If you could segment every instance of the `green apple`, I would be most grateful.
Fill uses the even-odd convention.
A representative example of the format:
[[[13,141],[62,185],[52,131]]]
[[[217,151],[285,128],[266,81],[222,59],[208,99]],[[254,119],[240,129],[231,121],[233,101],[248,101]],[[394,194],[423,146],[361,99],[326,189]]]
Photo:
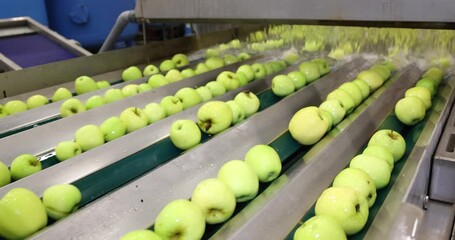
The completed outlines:
[[[349,236],[359,232],[365,225],[368,219],[369,212],[368,203],[365,197],[355,190],[343,187],[331,187],[326,190],[325,189],[316,202],[315,207],[315,212],[316,216],[327,216],[331,217],[338,222],[346,234]]]
[[[273,69],[274,73],[275,73],[279,72],[283,70],[281,67],[281,64],[277,63],[279,62],[274,61],[269,63],[271,64],[271,66]]]
[[[129,67],[122,72],[122,77],[123,81],[129,81],[138,79],[143,77],[142,72],[137,66],[133,66]]]
[[[182,67],[188,65],[189,63],[188,57],[184,54],[180,53],[174,55],[171,60],[174,62],[176,67]]]
[[[195,73],[199,75],[200,74],[210,71],[209,67],[204,63],[199,63],[196,65],[195,72]]]
[[[195,71],[193,69],[189,68],[182,70],[181,73],[182,77],[185,78],[189,78],[194,76],[197,75]]]
[[[320,109],[312,106],[303,108],[294,114],[289,123],[289,131],[294,139],[303,145],[310,145],[314,144],[320,140],[325,134],[329,128],[328,122],[322,118],[322,114]]]
[[[295,89],[297,90],[305,86],[306,84],[306,78],[304,74],[302,72],[298,71],[294,71],[287,74],[287,76],[293,81]]]
[[[198,110],[197,114],[198,120],[198,124],[202,131],[209,134],[213,135],[219,133],[230,127],[232,123],[232,113],[231,109],[227,103],[220,101],[210,101],[203,104]]]
[[[235,63],[239,61],[239,58],[237,56],[230,54],[226,54],[223,56],[223,60],[225,64],[226,65],[227,65]]]
[[[10,100],[12,101],[8,101],[4,106],[4,110],[10,115],[26,111],[28,108],[27,109],[27,105],[25,102],[18,100]]]
[[[95,95],[86,100],[85,105],[86,110],[88,110],[101,106],[105,104],[104,98],[103,97],[98,95]]]
[[[182,75],[179,70],[173,69],[172,69],[168,71],[165,76],[166,80],[171,83],[179,81],[183,79],[184,79]]]
[[[347,115],[348,114],[356,107],[355,102],[350,94],[344,90],[338,88],[330,93],[328,95],[326,99],[327,100],[336,100],[340,101],[341,104],[344,109],[345,109]]]
[[[253,199],[257,195],[259,187],[259,181],[257,176],[252,167],[244,161],[238,160],[232,160],[227,162],[219,169],[217,177],[219,179],[223,182],[234,192],[237,202],[244,202]]]
[[[274,148],[264,144],[256,145],[249,149],[245,156],[244,161],[250,165],[257,175],[260,182],[269,182],[277,178],[281,172],[282,166],[281,162],[280,157]]]
[[[235,89],[239,87],[240,86],[240,82],[238,79],[236,74],[232,72],[228,71],[224,71],[217,76],[216,81],[222,83],[227,91],[230,91]]]
[[[71,98],[62,103],[60,107],[60,113],[61,117],[66,117],[86,111],[86,108],[84,104],[79,100],[75,98]]]
[[[29,154],[22,154],[15,158],[12,162],[10,168],[11,175],[12,179],[17,180],[26,177],[42,170],[42,166],[40,161],[36,156]]]
[[[405,97],[416,97],[420,99],[424,104],[426,110],[428,110],[431,106],[431,93],[427,88],[423,87],[412,87],[405,91]]]
[[[359,73],[356,78],[362,80],[368,84],[370,88],[370,92],[372,92],[379,88],[379,87],[383,85],[384,81],[384,79],[375,71],[371,70],[367,70]]]
[[[244,73],[247,78],[248,82],[253,81],[255,76],[255,72],[254,69],[250,66],[252,65],[246,65],[246,64],[239,67],[236,72],[237,73],[241,72]]]
[[[430,92],[433,97],[435,95],[437,91],[437,87],[435,82],[432,79],[428,78],[423,78],[419,80],[418,80],[415,86],[418,87],[423,87],[427,88]]]
[[[229,42],[229,46],[236,49],[241,48],[242,44],[241,46],[241,43],[239,39],[234,39]]]
[[[137,107],[130,107],[122,111],[122,112],[119,117],[122,122],[126,125],[126,132],[129,133],[140,129],[148,125],[148,118],[144,112],[143,111],[143,110]]]
[[[122,92],[125,97],[128,97],[133,96],[139,94],[139,88],[137,84],[128,84],[122,88]]]
[[[342,121],[346,114],[346,111],[339,100],[333,99],[335,100],[327,100],[322,103],[319,107],[319,109],[324,110],[330,113],[332,117],[333,121],[333,125],[335,125]]]
[[[150,64],[146,66],[143,71],[143,76],[149,76],[159,73],[160,71],[158,67],[152,64]]]
[[[299,71],[303,73],[305,76],[308,83],[310,83],[316,80],[320,77],[319,64],[315,62],[304,62],[299,65]]]
[[[254,71],[254,80],[256,80],[264,78],[266,75],[266,70],[263,64],[259,63],[255,63],[251,65],[251,67]]]
[[[170,138],[174,146],[182,150],[187,150],[197,145],[201,142],[201,133],[199,128],[197,124],[190,120],[177,120],[171,125],[170,134]]]
[[[285,53],[283,59],[284,57],[284,61],[289,65],[291,65],[297,62],[299,59],[300,58],[299,55],[293,52],[287,52],[289,53]]]
[[[0,236],[6,239],[23,239],[43,228],[47,225],[47,217],[45,208],[38,196],[30,190],[23,188],[14,188],[6,193],[0,201],[0,224]]]
[[[43,194],[43,204],[46,209],[47,215],[54,220],[58,220],[68,216],[73,212],[78,209],[78,206],[82,199],[82,195],[79,189],[73,185],[69,184],[59,184],[50,187],[45,190]]]
[[[202,211],[205,216],[205,219],[208,224],[218,224],[224,222],[231,217],[235,209],[236,205],[236,197],[234,193],[222,180],[215,178],[210,178],[202,181],[197,185],[192,194],[191,201],[199,207]]]
[[[382,146],[378,145],[372,145],[367,147],[366,147],[362,153],[363,154],[369,156],[375,157],[383,160],[386,161],[390,168],[390,171],[392,171],[394,166],[394,159],[392,153],[386,148]]]
[[[327,122],[328,127],[327,132],[331,129],[334,124],[333,123],[334,121],[332,116],[331,113],[325,110],[319,108],[321,115],[322,119]]]
[[[5,110],[4,106],[0,104],[0,118],[1,118],[5,117],[9,115],[7,111]]]
[[[68,159],[78,155],[82,153],[82,150],[80,144],[76,142],[72,141],[64,141],[59,143],[58,143],[55,149],[56,158],[60,161],[64,161]]]
[[[205,62],[206,66],[211,70],[223,67],[225,64],[223,59],[219,57],[213,56],[215,57],[209,57]]]
[[[260,101],[258,97],[252,92],[248,91],[244,91],[239,93],[235,96],[234,100],[243,110],[247,119],[249,117],[258,111],[260,106]]]
[[[296,240],[347,240],[346,234],[343,229],[337,221],[333,218],[328,216],[323,215],[321,216],[315,216],[306,221],[295,231],[293,239]]]
[[[281,70],[285,70],[283,69],[287,68],[287,65],[285,61],[283,60],[277,60],[276,62],[280,67]]]
[[[377,197],[376,186],[373,180],[368,173],[363,170],[355,168],[346,168],[338,174],[335,178],[333,182],[333,187],[343,187],[350,188],[359,192],[362,196],[366,198],[369,208],[373,205]]]
[[[211,48],[210,48],[206,50],[205,53],[205,58],[207,59],[211,57],[218,57],[220,54],[218,50]]]
[[[295,87],[294,82],[291,78],[285,75],[276,75],[272,80],[272,85],[271,87],[274,94],[281,97],[287,96],[294,92],[295,91]]]
[[[251,58],[250,54],[246,53],[247,52],[243,52],[238,55],[238,56],[241,61],[247,60],[247,59]]]
[[[356,79],[351,82],[354,83],[360,89],[362,97],[362,99],[366,99],[369,96],[370,92],[370,88],[368,84],[364,81],[359,79]]]
[[[390,77],[391,73],[389,68],[383,65],[375,65],[369,69],[375,71],[382,77],[384,81],[388,79]]]
[[[147,92],[148,91],[152,90],[152,87],[147,83],[142,83],[138,85],[139,93]]]
[[[162,238],[154,232],[150,230],[144,230],[140,229],[142,230],[137,230],[129,232],[124,235],[119,239],[121,240],[162,240]]]
[[[148,83],[152,88],[152,89],[156,88],[169,84],[170,82],[166,77],[161,74],[156,74],[152,76],[148,79]]]
[[[97,84],[96,83],[91,77],[85,76],[81,76],[76,79],[74,83],[74,87],[75,91],[78,95],[86,93],[97,90],[98,88]]]
[[[419,98],[417,97],[406,97],[401,99],[396,103],[394,111],[395,111],[395,114],[400,121],[401,122],[407,125],[412,126],[424,119],[426,111],[424,102]]]
[[[121,89],[108,89],[104,94],[104,96],[103,97],[106,104],[113,102],[118,101],[125,98],[125,97]]]
[[[393,63],[389,61],[386,61],[381,64],[385,66],[392,72],[397,70],[397,69],[394,63]]]
[[[178,199],[167,204],[159,213],[155,220],[154,227],[155,233],[159,235],[163,239],[201,239],[205,230],[205,216],[201,209],[195,204],[185,199]]]
[[[167,96],[160,100],[160,106],[165,110],[166,114],[166,116],[170,116],[179,112],[183,111],[183,104],[180,99],[174,96]]]
[[[444,73],[440,68],[434,67],[430,67],[422,76],[422,78],[428,78],[433,79],[436,83],[436,85],[439,85],[443,79],[444,77]]]
[[[236,76],[240,84],[240,86],[244,86],[248,84],[248,80],[246,76],[243,72],[238,72],[237,71]]]
[[[229,106],[231,108],[232,114],[232,124],[234,125],[242,121],[246,118],[243,109],[233,100],[231,100],[226,102]]]
[[[166,72],[172,69],[176,68],[176,67],[175,63],[171,60],[165,60],[160,64],[159,68],[161,72]]]
[[[119,117],[113,116],[103,121],[101,125],[100,124],[100,129],[103,134],[104,138],[105,141],[108,142],[123,136],[126,134],[127,127],[126,125]]]
[[[406,149],[406,143],[403,137],[397,132],[392,130],[386,129],[385,129],[375,132],[368,142],[368,146],[377,145],[383,146],[384,147],[391,151],[392,154],[394,158],[395,163],[396,162],[401,159],[401,158],[404,154]]]
[[[166,113],[164,109],[160,104],[156,103],[148,103],[143,110],[148,119],[148,123],[151,124],[165,118],[166,117]]]
[[[330,72],[330,66],[327,60],[325,59],[313,59],[312,62],[314,62],[318,64],[319,66],[319,71],[321,76],[326,74]]]
[[[10,183],[11,181],[11,174],[7,166],[2,162],[0,162],[0,188]]]
[[[313,52],[315,52],[322,48],[322,42],[320,42],[313,40],[308,40],[304,42],[306,43],[305,44],[303,48],[304,51]]]
[[[270,75],[274,73],[274,70],[272,65],[274,65],[270,62],[266,62],[265,64],[264,62],[264,66],[266,70],[266,75]]]
[[[98,126],[91,124],[83,126],[76,131],[75,136],[75,141],[80,145],[83,152],[87,151],[104,144],[104,135],[100,128]]]
[[[210,91],[213,97],[216,97],[224,94],[225,92],[226,94],[226,89],[222,83],[215,81],[210,81],[205,85]]]
[[[103,81],[98,81],[96,82],[98,89],[102,89],[110,87],[111,85],[108,81],[102,80]]]
[[[213,98],[212,94],[209,88],[205,86],[201,86],[196,89],[197,93],[201,96],[202,100],[202,102],[208,101],[209,100]]]
[[[26,100],[27,106],[28,109],[32,109],[38,107],[46,105],[49,101],[48,98],[42,95],[34,95],[30,97]]]
[[[360,169],[364,171],[372,178],[377,189],[381,189],[385,187],[389,183],[391,175],[390,167],[388,163],[384,160],[379,158],[366,155],[362,154],[359,154],[351,160],[349,167],[352,168]]]
[[[52,99],[52,102],[56,102],[58,101],[67,99],[72,98],[73,95],[72,94],[68,89],[64,88],[58,88],[54,93],[51,99]]]
[[[345,90],[352,98],[354,100],[355,106],[358,106],[362,101],[363,100],[361,91],[359,87],[355,84],[351,82],[346,82],[341,85],[340,85],[339,89]]]

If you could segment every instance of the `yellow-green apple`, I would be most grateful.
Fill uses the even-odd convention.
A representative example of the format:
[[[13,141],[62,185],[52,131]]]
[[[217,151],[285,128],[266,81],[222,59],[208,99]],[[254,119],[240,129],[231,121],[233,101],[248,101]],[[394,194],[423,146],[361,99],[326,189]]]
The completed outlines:
[[[292,52],[288,52],[284,54],[284,58],[283,56],[285,62],[289,65],[291,65],[295,63],[299,60],[299,55],[296,53]]]
[[[96,83],[91,77],[85,76],[81,76],[76,79],[74,83],[74,87],[75,91],[78,95],[86,93],[97,90],[98,88],[97,84]]]
[[[17,180],[26,177],[42,170],[42,166],[40,161],[36,156],[29,154],[22,154],[15,158],[12,162],[10,168],[11,175],[12,179]]]
[[[328,94],[326,100],[336,100],[340,101],[341,104],[344,109],[345,109],[347,115],[348,114],[356,107],[355,102],[350,94],[344,90],[340,89],[335,89],[335,90]]]
[[[232,114],[232,124],[234,125],[244,120],[245,118],[245,114],[243,110],[234,100],[231,100],[226,102],[229,106],[231,108]]]
[[[243,72],[237,72],[236,75],[237,79],[239,80],[240,86],[243,86],[248,84],[248,80],[246,76]]]
[[[223,56],[223,60],[225,64],[226,65],[227,65],[235,63],[239,61],[239,58],[236,56],[232,54],[226,54]]]
[[[333,218],[329,216],[321,215],[323,216],[315,216],[304,222],[295,232],[293,238],[295,240],[347,240],[346,234],[343,229],[337,221]]]
[[[185,199],[178,199],[167,204],[159,213],[155,220],[154,227],[155,233],[163,239],[201,239],[205,230],[205,217],[201,209],[195,204]]]
[[[148,118],[144,112],[143,111],[143,110],[137,107],[129,107],[122,112],[119,117],[122,122],[126,125],[126,132],[129,133],[135,131],[144,127],[148,125]]]
[[[0,188],[10,183],[11,181],[11,175],[10,171],[6,165],[2,162],[0,162]]]
[[[260,182],[269,182],[277,178],[281,172],[282,166],[280,158],[278,154],[275,149],[267,145],[262,144],[258,144],[249,149],[245,156],[244,161],[250,165],[257,175]]]
[[[123,81],[129,81],[141,78],[143,77],[142,72],[137,66],[133,66],[129,67],[122,72],[122,77]]]
[[[148,119],[148,123],[151,124],[165,118],[166,117],[166,113],[164,109],[160,104],[156,103],[148,103],[143,110]]]
[[[75,141],[80,145],[83,152],[87,151],[96,147],[103,145],[105,141],[103,133],[99,127],[95,125],[91,124],[82,127],[77,130],[75,134]]]
[[[359,79],[356,79],[351,82],[355,84],[359,87],[362,95],[362,99],[366,99],[369,96],[370,92],[370,88],[368,84],[364,81]]]
[[[59,185],[54,185],[46,189],[43,194],[42,200],[44,205],[46,209],[47,215],[54,220],[58,220],[68,216],[76,210],[77,210],[82,198],[82,195],[80,191],[76,186],[69,184],[57,184]]]
[[[276,62],[280,67],[281,70],[285,69],[287,66],[286,62],[283,60],[277,60]]]
[[[274,72],[275,73],[279,72],[284,69],[281,68],[281,66],[278,62],[274,61],[272,62],[270,62]]]
[[[142,230],[143,229],[139,230],[135,230],[127,233],[120,238],[120,240],[162,240],[162,238],[154,232],[150,230],[146,229]]]
[[[405,97],[416,97],[420,99],[421,99],[424,104],[426,110],[428,110],[431,106],[431,93],[427,88],[423,87],[413,87],[406,90],[405,95]]]
[[[295,86],[293,80],[289,77],[285,75],[276,75],[272,80],[272,84],[271,89],[272,87],[272,92],[276,95],[282,97],[289,95],[295,91]]]
[[[428,78],[433,79],[436,83],[436,85],[439,85],[443,79],[444,75],[444,73],[442,70],[442,69],[435,67],[430,67],[422,76],[422,78]]]
[[[170,82],[166,77],[161,74],[155,74],[148,79],[148,83],[152,88],[156,88],[169,84]]]
[[[231,217],[235,209],[236,205],[236,198],[234,193],[224,182],[219,179],[215,178],[210,178],[202,181],[197,185],[192,194],[191,201],[199,207],[202,211],[205,216],[205,221],[209,224],[218,224],[224,222]]]
[[[66,117],[86,111],[86,107],[85,106],[80,100],[75,98],[71,98],[62,103],[60,107],[60,116],[62,117]]]
[[[166,80],[167,80],[171,83],[179,81],[183,79],[183,77],[179,70],[175,69],[172,69],[168,71],[165,76]]]
[[[320,77],[319,64],[315,62],[304,62],[299,65],[299,71],[303,73],[305,76],[308,83],[310,83],[316,80]]]
[[[179,112],[183,111],[183,104],[180,99],[174,96],[167,96],[160,100],[160,105],[164,110],[166,114],[166,116],[170,116]]]
[[[333,187],[343,187],[350,188],[359,192],[362,196],[366,198],[369,208],[373,205],[376,199],[377,195],[376,186],[373,179],[370,176],[370,175],[363,170],[355,168],[346,168],[338,174],[335,178],[333,182]]]
[[[228,128],[232,123],[232,113],[231,109],[227,103],[220,101],[210,101],[203,104],[198,110],[197,114],[198,120],[198,124],[202,131],[209,134],[216,134],[221,132]]]
[[[289,131],[294,139],[301,144],[306,145],[311,145],[319,141],[325,134],[329,128],[328,122],[322,118],[322,114],[320,109],[312,106],[303,108],[294,114],[289,123]]]
[[[369,69],[375,71],[382,77],[384,81],[388,79],[389,78],[391,73],[389,68],[383,65],[381,65],[377,64],[379,65],[375,65]]]
[[[71,92],[68,89],[64,88],[58,88],[54,93],[51,99],[52,99],[52,102],[56,102],[62,100],[68,99],[72,97],[73,96]]]
[[[213,98],[212,93],[209,88],[205,86],[201,86],[196,89],[197,93],[201,96],[203,102],[207,101]]]
[[[394,111],[395,111],[395,114],[400,121],[405,124],[411,126],[416,124],[422,120],[424,119],[426,111],[424,102],[419,98],[417,97],[406,97],[401,99],[396,103]]]
[[[236,49],[241,48],[241,43],[239,39],[234,39],[229,42],[229,46]]]
[[[0,104],[0,118],[2,118],[8,116],[8,112],[4,109],[4,106]]]
[[[266,75],[270,75],[274,73],[274,70],[272,65],[274,65],[270,62],[266,62],[265,64],[264,62],[264,66],[266,70]]]
[[[189,68],[183,70],[182,69],[181,74],[183,78],[187,78],[192,77],[196,75],[196,73],[193,69]]]
[[[147,83],[142,83],[138,85],[139,93],[147,92],[148,91],[152,90],[152,87]]]
[[[103,97],[105,101],[106,104],[109,103],[113,102],[118,101],[125,98],[125,97],[121,89],[109,89],[104,93]]]
[[[401,159],[401,158],[404,154],[406,149],[406,144],[405,140],[401,135],[401,134],[395,131],[387,129],[376,131],[370,139],[368,143],[368,146],[379,145],[384,147],[388,149],[392,154],[394,158],[395,163],[396,162]]]
[[[169,60],[165,60],[160,64],[159,68],[161,72],[165,72],[170,70],[176,68],[175,63],[171,60],[167,59]]]
[[[229,91],[238,88],[240,85],[240,83],[238,79],[236,74],[232,72],[228,71],[224,71],[218,75],[216,79],[216,81],[222,83],[226,90],[227,91]]]
[[[315,40],[308,40],[304,42],[306,43],[305,44],[303,48],[304,51],[313,52],[315,52],[322,48],[322,42],[319,42]]]
[[[331,129],[334,124],[333,125],[333,121],[334,121],[332,116],[331,113],[325,110],[319,108],[321,115],[324,121],[326,121],[328,126],[327,132]]]
[[[48,98],[42,95],[34,95],[30,97],[29,97],[26,102],[27,104],[27,108],[30,109],[31,109],[45,105],[49,102]]]
[[[113,116],[103,121],[101,125],[100,124],[100,129],[103,134],[104,138],[105,141],[108,142],[123,136],[126,134],[127,127],[126,125],[119,117]]]
[[[363,100],[361,91],[359,87],[355,84],[351,82],[346,82],[341,85],[340,85],[339,89],[345,90],[352,98],[354,100],[355,106],[358,106],[362,101]]]
[[[206,66],[211,70],[219,68],[224,66],[225,64],[223,59],[219,57],[215,56],[211,57],[209,57],[205,62]]]
[[[392,72],[397,70],[397,69],[395,65],[395,64],[390,61],[386,61],[381,64],[385,66]]]
[[[350,162],[349,167],[352,168],[360,169],[364,171],[372,178],[377,189],[381,189],[385,187],[389,183],[391,175],[390,166],[385,160],[376,157],[360,154],[353,158]]]
[[[12,101],[8,101],[4,106],[4,110],[10,115],[22,112],[27,110],[27,104],[24,102],[20,100],[10,100]]]
[[[206,50],[205,53],[205,58],[207,59],[211,57],[218,57],[220,55],[218,50],[211,48],[210,48]]]
[[[238,55],[238,56],[241,61],[247,60],[247,59],[251,58],[250,54],[246,53],[247,52],[243,52]]]
[[[258,97],[252,92],[248,91],[244,91],[239,93],[235,96],[234,100],[243,110],[247,119],[249,117],[258,111],[260,106],[260,101]]]
[[[210,91],[213,97],[216,97],[224,94],[225,92],[226,94],[226,89],[222,83],[215,81],[210,81],[205,85]]]
[[[249,65],[246,64],[239,67],[236,72],[238,73],[240,72],[244,73],[247,78],[248,82],[254,80],[255,74],[254,69]]]
[[[129,84],[127,85],[126,85],[122,88],[122,92],[125,97],[128,97],[133,96],[139,94],[139,88],[137,84]]]
[[[105,80],[100,80],[102,81],[98,81],[96,82],[98,89],[102,89],[107,88],[110,86],[111,86],[109,82]]]
[[[193,121],[184,119],[185,120],[178,120],[174,122],[171,126],[170,133],[170,138],[174,146],[182,150],[187,150],[199,144],[201,140],[201,133],[199,128],[197,124]]]
[[[333,121],[333,125],[335,125],[342,121],[346,114],[346,111],[339,100],[333,99],[335,100],[327,100],[322,103],[319,107],[322,110],[324,110],[330,113],[332,117]]]
[[[296,90],[301,88],[305,86],[306,84],[306,78],[304,74],[302,72],[298,71],[294,71],[287,74],[287,76],[293,81],[294,85],[294,86]]]
[[[264,78],[266,75],[266,70],[263,64],[261,63],[255,63],[251,65],[251,67],[254,71],[254,80],[256,80]]]
[[[209,67],[204,63],[200,62],[202,63],[198,63],[196,66],[195,71],[196,74],[200,74],[210,71]]]
[[[45,208],[38,196],[30,190],[23,188],[13,188],[6,193],[0,200],[0,236],[6,239],[23,239],[43,228],[47,225],[47,217]]]
[[[244,202],[253,199],[257,195],[259,187],[259,181],[257,176],[252,167],[244,161],[238,160],[232,160],[227,162],[219,169],[218,173],[217,178],[224,182],[228,187],[230,189],[234,192],[237,202]]]
[[[320,59],[313,59],[312,62],[314,62],[318,64],[319,66],[319,71],[321,76],[326,74],[330,72],[330,66],[327,60],[319,58]]]
[[[82,153],[82,150],[80,144],[76,142],[72,141],[64,141],[59,143],[58,143],[55,149],[56,158],[60,161],[64,161],[68,159],[78,155]]]
[[[103,97],[98,95],[95,95],[86,100],[85,105],[86,110],[88,110],[101,106],[105,104],[104,98]]]
[[[357,191],[350,188],[340,187],[331,187],[326,190],[325,189],[316,202],[315,207],[315,212],[316,216],[327,216],[331,217],[338,222],[346,234],[349,236],[359,232],[365,225],[368,219],[369,212],[368,203],[365,197],[363,196]]]
[[[152,64],[150,64],[146,66],[143,71],[143,76],[149,76],[159,73],[160,71],[158,67]]]
[[[431,93],[432,97],[433,96],[436,94],[437,90],[437,86],[435,82],[432,79],[428,78],[423,78],[419,80],[418,80],[415,86],[418,87],[424,87],[428,89]]]
[[[171,60],[174,62],[176,67],[182,67],[189,64],[189,62],[188,58],[185,54],[179,53],[173,56]]]
[[[376,71],[370,70],[365,70],[367,71],[362,71],[357,75],[356,79],[358,79],[362,80],[368,84],[370,88],[370,92],[372,92],[379,88],[379,87],[383,85],[384,81],[381,75],[379,75]]]

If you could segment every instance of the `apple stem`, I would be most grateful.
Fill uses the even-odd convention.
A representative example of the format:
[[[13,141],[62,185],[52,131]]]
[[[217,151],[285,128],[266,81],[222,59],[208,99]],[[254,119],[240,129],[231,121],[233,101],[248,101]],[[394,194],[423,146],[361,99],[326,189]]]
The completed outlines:
[[[356,204],[355,208],[357,213],[358,212],[360,211],[360,204]]]

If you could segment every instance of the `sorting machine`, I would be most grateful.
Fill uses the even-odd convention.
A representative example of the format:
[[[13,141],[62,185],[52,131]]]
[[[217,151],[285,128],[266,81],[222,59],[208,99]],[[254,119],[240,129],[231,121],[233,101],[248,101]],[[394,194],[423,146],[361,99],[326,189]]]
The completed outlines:
[[[283,163],[281,176],[269,184],[261,184],[258,196],[249,202],[237,205],[234,216],[223,224],[207,226],[204,239],[291,239],[295,230],[307,219],[314,215],[314,202],[353,157],[362,152],[373,133],[380,129],[392,129],[401,133],[407,142],[405,156],[395,165],[389,185],[379,191],[376,203],[371,207],[367,223],[363,230],[348,239],[450,239],[454,235],[455,197],[455,153],[454,120],[455,78],[451,72],[447,73],[433,100],[432,108],[428,111],[424,120],[411,128],[398,121],[392,109],[408,88],[413,87],[424,71],[414,63],[403,64],[382,87],[373,93],[314,146],[302,146],[292,138],[288,130],[289,119],[300,109],[307,106],[318,106],[330,92],[345,82],[353,80],[358,73],[375,64],[378,59],[365,58],[360,55],[348,60],[332,62],[332,72],[283,99],[271,93],[271,75],[215,98],[224,101],[230,100],[239,92],[247,90],[256,93],[262,103],[259,112],[242,122],[215,136],[204,135],[202,144],[185,152],[174,147],[169,138],[170,125],[177,119],[196,120],[198,105],[169,117],[63,162],[58,162],[53,151],[58,142],[72,139],[74,132],[85,124],[97,124],[131,106],[142,107],[187,86],[193,87],[202,85],[212,80],[222,71],[235,69],[242,64],[266,61],[280,56],[279,51],[272,54],[255,56],[251,59],[202,74],[63,119],[58,117],[59,102],[0,119],[1,136],[0,141],[1,161],[8,165],[19,154],[28,153],[40,156],[44,170],[0,188],[0,197],[15,187],[26,187],[40,196],[47,187],[62,183],[72,183],[81,190],[83,198],[79,209],[68,217],[52,223],[31,237],[33,239],[117,239],[129,231],[152,227],[156,216],[165,205],[175,199],[189,199],[196,185],[206,178],[215,177],[219,168],[229,160],[242,159],[249,148],[257,144],[269,144],[276,149]],[[164,1],[137,0],[135,12],[138,21],[248,22],[345,24],[450,27],[453,21],[452,3],[439,0],[438,4],[422,1],[360,1],[350,0],[336,3],[327,0],[295,1],[279,1],[265,0],[260,5],[249,2],[168,0]],[[179,52],[188,53],[195,64],[201,58],[204,48],[236,38],[242,39],[249,30],[241,29],[156,43],[48,64],[35,68],[4,73],[0,75],[0,87],[11,93],[2,102],[15,98],[23,99],[38,92],[49,95],[58,86],[71,86],[71,82],[76,76],[87,75],[115,83],[112,88],[123,86],[120,77],[121,70],[132,65],[144,66],[148,63],[156,63]],[[288,73],[299,68],[296,63],[276,75]],[[31,75],[36,77],[31,87],[22,86]],[[76,96],[83,100],[105,90]],[[310,60],[315,55],[303,55],[301,60]],[[145,82],[147,77],[135,81]]]

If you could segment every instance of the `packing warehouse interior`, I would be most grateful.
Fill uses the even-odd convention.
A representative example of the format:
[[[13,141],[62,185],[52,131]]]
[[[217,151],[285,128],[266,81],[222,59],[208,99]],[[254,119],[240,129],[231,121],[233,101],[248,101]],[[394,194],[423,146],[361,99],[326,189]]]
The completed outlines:
[[[454,239],[455,199],[455,83],[454,68],[455,38],[455,1],[344,0],[227,1],[217,0],[67,0],[17,0],[0,2],[0,239],[112,239],[135,240],[178,239],[433,239]]]

